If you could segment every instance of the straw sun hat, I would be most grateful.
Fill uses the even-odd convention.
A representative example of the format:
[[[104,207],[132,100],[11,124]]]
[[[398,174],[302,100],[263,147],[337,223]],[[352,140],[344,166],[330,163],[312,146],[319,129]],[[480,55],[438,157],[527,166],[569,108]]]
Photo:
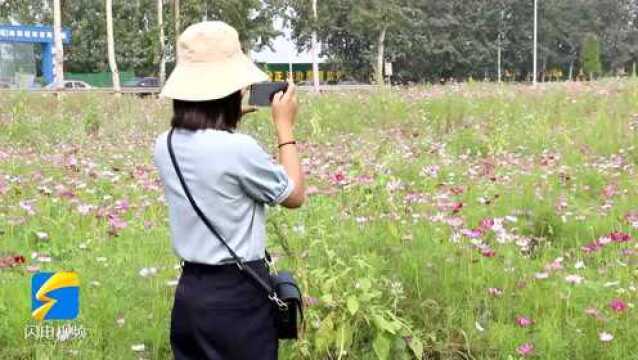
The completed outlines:
[[[223,98],[239,90],[252,84],[268,80],[268,76],[255,65],[250,58],[242,52],[237,31],[229,25],[220,21],[212,21],[198,23],[190,26],[181,34],[178,40],[178,63],[166,82],[161,94],[162,97],[188,101],[203,101]]]

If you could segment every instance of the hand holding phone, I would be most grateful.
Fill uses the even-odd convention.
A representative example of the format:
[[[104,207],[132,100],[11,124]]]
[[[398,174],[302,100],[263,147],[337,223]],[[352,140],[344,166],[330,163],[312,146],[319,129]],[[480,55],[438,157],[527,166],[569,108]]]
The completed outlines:
[[[272,102],[272,117],[280,140],[287,137],[287,135],[292,135],[292,130],[296,118],[297,108],[296,86],[291,82],[290,82],[285,92],[281,91],[275,92]]]
[[[272,106],[273,98],[276,93],[281,91],[286,92],[288,88],[289,84],[286,82],[263,82],[261,83],[253,84],[250,90],[249,101],[249,105],[260,106]]]

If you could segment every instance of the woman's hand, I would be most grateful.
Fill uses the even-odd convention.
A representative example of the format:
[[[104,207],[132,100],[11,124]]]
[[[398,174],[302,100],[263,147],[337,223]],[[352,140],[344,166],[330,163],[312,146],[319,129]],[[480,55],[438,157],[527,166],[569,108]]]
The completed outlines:
[[[288,88],[286,92],[280,91],[274,95],[272,105],[272,115],[274,124],[277,130],[280,142],[290,141],[294,139],[288,137],[292,137],[292,131],[295,122],[297,111],[297,105],[296,88],[293,82],[289,80],[288,84]]]
[[[298,208],[305,202],[305,192],[304,175],[298,155],[296,145],[290,142],[294,141],[293,129],[297,112],[297,105],[296,90],[293,82],[289,80],[288,84],[288,88],[286,92],[279,92],[273,97],[272,108],[273,121],[276,128],[279,144],[287,144],[279,147],[279,159],[286,172],[295,185],[294,189],[290,196],[281,203],[284,207],[291,208]]]

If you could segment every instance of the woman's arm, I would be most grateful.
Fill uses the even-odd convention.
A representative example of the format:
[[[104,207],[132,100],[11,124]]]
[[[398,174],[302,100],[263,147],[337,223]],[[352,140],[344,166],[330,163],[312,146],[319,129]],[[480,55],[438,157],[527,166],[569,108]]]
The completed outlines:
[[[293,83],[289,81],[288,89],[285,93],[281,92],[275,94],[272,104],[272,115],[278,139],[278,144],[283,144],[294,140],[293,130],[297,111],[297,104],[296,89]],[[279,159],[286,172],[290,179],[294,182],[295,186],[293,191],[288,198],[281,203],[284,207],[291,208],[297,208],[301,206],[305,199],[304,173],[298,156],[297,149],[295,144],[288,144],[279,147]]]

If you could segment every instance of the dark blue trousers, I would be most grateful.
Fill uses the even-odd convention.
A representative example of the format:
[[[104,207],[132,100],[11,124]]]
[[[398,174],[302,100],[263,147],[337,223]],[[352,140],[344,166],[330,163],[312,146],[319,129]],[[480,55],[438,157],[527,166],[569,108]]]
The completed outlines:
[[[175,359],[240,360],[277,360],[278,342],[276,335],[274,306],[267,298],[266,294],[241,272],[235,264],[211,266],[186,262],[178,283],[171,318],[170,342]],[[265,279],[269,278],[264,260],[246,263]]]

